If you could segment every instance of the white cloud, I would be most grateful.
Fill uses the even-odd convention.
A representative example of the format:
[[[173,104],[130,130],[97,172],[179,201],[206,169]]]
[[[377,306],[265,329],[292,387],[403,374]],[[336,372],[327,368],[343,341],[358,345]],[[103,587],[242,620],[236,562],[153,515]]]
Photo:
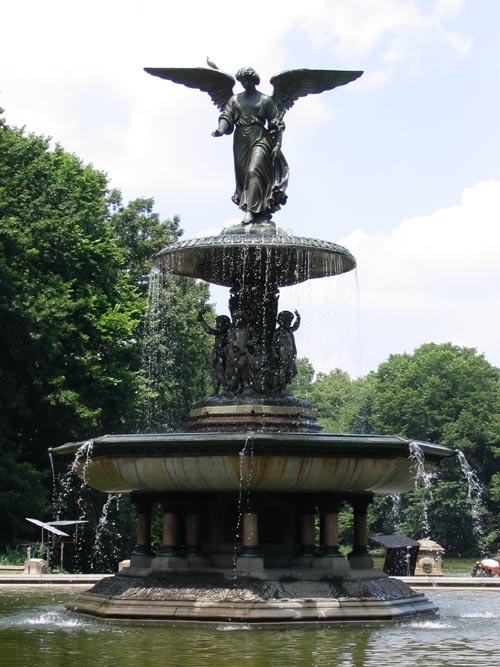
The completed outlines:
[[[62,146],[107,172],[126,197],[152,194],[168,203],[168,215],[183,202],[199,202],[198,228],[216,225],[234,213],[229,202],[227,215],[212,216],[212,204],[230,198],[233,181],[230,139],[214,140],[210,135],[218,114],[206,95],[145,75],[142,66],[203,66],[207,54],[224,70],[233,72],[243,64],[252,64],[262,75],[262,90],[268,90],[267,77],[285,67],[318,66],[317,57],[335,67],[358,68],[369,61],[369,72],[357,83],[342,92],[342,96],[362,93],[363,87],[384,85],[395,73],[425,66],[429,72],[447,58],[468,54],[471,42],[454,25],[466,6],[462,0],[309,0],[254,0],[251,9],[228,0],[220,0],[216,5],[189,0],[174,5],[161,1],[89,0],[83,5],[63,0],[20,0],[3,4],[0,50],[1,106],[6,108],[6,121],[55,138]],[[282,297],[282,308],[299,308],[305,315],[298,337],[299,353],[309,356],[318,368],[326,370],[337,362],[352,372],[367,372],[392,352],[409,350],[427,340],[448,340],[477,347],[499,365],[496,340],[498,304],[498,181],[469,187],[459,205],[422,217],[405,220],[389,234],[377,235],[359,229],[343,241],[358,258],[363,328],[359,324],[355,275],[314,282]],[[338,97],[325,95],[302,100],[290,114],[285,154],[308,156],[304,140],[319,136],[310,128],[330,119]],[[294,226],[297,233],[308,233],[295,222],[290,204],[290,216],[277,224]],[[361,330],[366,361],[359,361]],[[323,150],[318,150],[318,172],[331,169],[320,165]],[[333,205],[324,218],[339,214]]]
[[[354,377],[372,371],[392,353],[410,352],[425,342],[451,342],[457,345],[477,348],[494,365],[500,366],[498,335],[500,328],[500,204],[500,181],[480,182],[465,190],[459,204],[426,215],[403,220],[396,228],[385,234],[373,234],[359,228],[338,242],[353,253],[358,263],[357,271],[326,279],[315,280],[281,290],[279,309],[299,310],[303,322],[296,336],[298,354],[309,358],[316,370],[326,372],[337,367],[347,370]],[[212,286],[211,291],[218,313],[227,313],[228,289]]]
[[[190,0],[173,5],[159,0],[145,0],[139,4],[130,0],[88,0],[84,5],[60,0],[42,3],[37,0],[19,0],[2,6],[3,31],[0,46],[1,103],[9,123],[26,126],[30,131],[51,136],[66,148],[110,175],[113,185],[123,190],[125,198],[154,194],[157,201],[167,202],[165,216],[188,200],[206,209],[216,201],[228,201],[233,181],[230,139],[214,140],[211,136],[218,114],[207,95],[145,75],[143,66],[204,66],[207,54],[224,70],[234,72],[243,64],[252,64],[262,75],[262,90],[269,90],[268,76],[286,67],[318,66],[308,62],[311,52],[328,61],[333,53],[338,67],[357,67],[369,57],[371,74],[366,74],[358,85],[348,87],[347,95],[368,85],[380,86],[411,59],[417,61],[430,42],[464,44],[461,36],[448,29],[448,24],[463,8],[458,0],[434,0],[427,11],[416,0],[311,0],[306,5],[300,0],[254,0],[251,9],[228,0],[220,0],[216,5]],[[303,140],[309,141],[315,127],[331,120],[337,97],[324,95],[301,100],[286,120],[293,132],[286,133],[286,153],[301,155]]]
[[[500,181],[491,181],[477,184],[465,190],[459,205],[436,211],[429,215],[403,220],[399,226],[387,234],[370,234],[358,229],[342,240],[357,257],[361,281],[364,274],[369,274],[368,296],[386,292],[387,297],[378,305],[368,298],[374,308],[384,308],[391,297],[397,299],[404,295],[410,300],[421,297],[427,298],[459,289],[467,293],[475,290],[477,296],[483,293],[485,287],[492,278],[500,279],[500,264],[498,260],[500,249]]]
[[[500,199],[500,180],[478,183],[465,190],[458,205],[438,210],[428,215],[404,220],[387,234],[373,234],[359,228],[339,241],[357,257],[358,271],[281,290],[280,309],[299,309],[303,317],[301,328],[297,334],[298,354],[309,358],[317,371],[327,371],[338,366],[357,377],[373,370],[391,354],[410,352],[425,342],[450,343],[476,348],[494,365],[500,366],[500,348],[497,341],[500,328]]]
[[[307,13],[304,18],[304,29],[318,42],[350,63],[358,62],[371,55],[373,76],[364,81],[373,85],[385,83],[397,66],[414,69],[420,68],[421,62],[427,58],[432,47],[444,44],[463,56],[470,51],[470,42],[462,35],[452,30],[448,25],[463,11],[464,3],[459,0],[438,0],[425,9],[424,3],[414,0],[342,0],[334,2],[319,0],[314,3],[315,11]],[[384,70],[384,77],[379,70]]]
[[[391,353],[411,350],[425,342],[447,342],[478,348],[493,364],[500,365],[500,350],[497,339],[500,326],[500,262],[500,181],[490,181],[477,184],[465,190],[459,205],[438,210],[431,214],[402,221],[398,227],[386,234],[371,234],[358,229],[341,241],[358,259],[364,345],[367,358],[372,360],[372,368]]]

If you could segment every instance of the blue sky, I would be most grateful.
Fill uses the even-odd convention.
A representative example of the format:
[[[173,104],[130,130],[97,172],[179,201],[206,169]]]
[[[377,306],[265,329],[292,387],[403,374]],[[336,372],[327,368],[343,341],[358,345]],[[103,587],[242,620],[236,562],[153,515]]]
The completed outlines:
[[[476,348],[499,367],[500,285],[500,62],[498,40],[500,5],[496,0],[328,0],[253,2],[251,8],[224,0],[217,2],[100,1],[75,2],[19,0],[3,4],[0,46],[0,102],[8,122],[54,138],[66,148],[105,172],[126,197],[153,196],[162,217],[180,214],[186,238],[216,232],[240,218],[230,199],[233,187],[231,138],[212,139],[218,113],[206,95],[145,75],[143,66],[204,66],[207,54],[224,70],[233,73],[242,65],[252,65],[261,73],[261,91],[270,92],[269,78],[278,71],[303,67],[365,70],[362,79],[331,92],[299,100],[287,115],[283,149],[291,169],[288,204],[275,217],[276,224],[299,235],[325,239],[343,244],[358,258],[357,273],[282,291],[282,307],[298,308],[304,317],[297,338],[299,355],[309,357],[319,371],[339,366],[358,376],[372,370],[391,353],[410,352],[423,342],[451,342]],[[225,312],[225,294],[214,292],[219,312]]]

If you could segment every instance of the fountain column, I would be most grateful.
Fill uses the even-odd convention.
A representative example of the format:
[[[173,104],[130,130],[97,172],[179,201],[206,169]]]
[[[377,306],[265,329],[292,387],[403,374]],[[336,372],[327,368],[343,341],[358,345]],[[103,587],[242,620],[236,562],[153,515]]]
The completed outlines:
[[[185,558],[181,556],[181,551],[179,541],[179,529],[180,501],[176,498],[169,495],[161,497],[161,502],[163,514],[162,529],[162,544],[158,552],[153,565],[154,570],[165,570],[184,567],[187,563]]]
[[[315,547],[315,537],[316,505],[314,501],[305,499],[299,504],[297,514],[298,518],[299,540],[299,554],[296,560],[297,565],[304,567],[312,567]]]
[[[185,539],[186,553],[188,560],[190,566],[197,566],[205,563],[207,559],[203,556],[201,546],[202,542],[201,501],[196,497],[188,499],[186,506],[185,519]]]
[[[339,528],[338,521],[340,506],[340,498],[328,494],[323,494],[318,498],[318,503],[320,515],[320,544],[319,555],[314,562],[314,567],[321,569],[345,569],[349,567],[348,563],[340,552],[339,545]]]
[[[150,497],[132,495],[132,500],[136,508],[137,514],[137,542],[131,554],[131,567],[143,569],[151,567],[151,562],[155,555],[151,548],[151,516],[152,498]]]
[[[247,503],[242,516],[242,539],[240,555],[237,559],[236,565],[238,569],[261,569],[264,565],[263,559],[260,554],[259,546],[258,527],[258,514],[253,504]]]
[[[247,511],[243,514],[242,521],[243,525],[242,536],[242,555],[247,556],[252,556],[257,554],[258,548],[258,514],[254,511]]]
[[[175,556],[179,555],[178,532],[178,516],[177,512],[169,511],[169,508],[163,508],[163,521],[162,544],[158,555]]]
[[[353,548],[348,556],[351,568],[356,569],[373,568],[373,560],[369,554],[368,543],[368,534],[367,511],[368,507],[372,500],[372,496],[354,496],[351,500],[354,514],[353,529]]]
[[[338,525],[338,509],[335,511],[331,511],[321,512],[320,521],[320,549],[322,554],[330,556],[339,556],[340,554],[338,542],[338,536],[339,532]]]

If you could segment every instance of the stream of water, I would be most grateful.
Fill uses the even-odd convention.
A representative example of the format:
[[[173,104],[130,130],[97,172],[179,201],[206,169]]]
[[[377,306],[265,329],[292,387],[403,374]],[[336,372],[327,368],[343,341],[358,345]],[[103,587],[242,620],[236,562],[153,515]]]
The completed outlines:
[[[65,611],[63,604],[76,591],[2,588],[0,592],[0,664],[4,667],[24,667],[32,663],[40,667],[94,667],[121,665],[129,667],[223,667],[227,666],[268,667],[300,666],[343,667],[417,666],[434,667],[490,667],[500,661],[500,636],[494,631],[500,611],[500,591],[435,591],[430,595],[440,608],[440,617],[426,620],[412,620],[395,625],[342,627],[319,629],[258,630],[224,624],[209,628],[186,628],[116,625],[80,618]]]

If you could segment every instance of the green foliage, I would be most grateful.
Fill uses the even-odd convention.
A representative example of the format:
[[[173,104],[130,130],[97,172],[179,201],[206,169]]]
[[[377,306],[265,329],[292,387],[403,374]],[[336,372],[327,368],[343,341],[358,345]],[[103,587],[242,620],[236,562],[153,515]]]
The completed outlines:
[[[15,451],[13,444],[3,439],[0,444],[0,547],[4,548],[6,543],[15,540],[26,539],[33,534],[29,524],[25,521],[25,517],[42,516],[47,516],[50,509],[47,500],[47,494],[44,485],[44,476],[29,463],[21,460]]]
[[[484,507],[473,520],[465,482],[456,461],[448,461],[441,464],[424,508],[422,491],[407,494],[402,502],[403,521],[400,529],[415,537],[424,537],[425,522],[421,519],[427,511],[432,538],[439,542],[451,553],[464,555],[477,554],[480,548],[490,549],[498,538],[497,521],[493,518],[499,509],[492,501],[499,502],[495,494],[497,462],[494,456],[499,443],[500,427],[498,406],[500,394],[499,371],[474,350],[447,344],[424,344],[412,354],[392,355],[373,375],[374,388],[368,426],[375,432],[393,433],[420,440],[436,442],[464,452],[485,488],[491,484],[492,494],[490,498],[483,497]],[[484,539],[480,536],[483,523]]]
[[[175,216],[172,220],[161,220],[158,213],[154,212],[154,198],[138,198],[124,206],[121,194],[117,189],[113,189],[107,196],[109,211],[109,220],[113,235],[123,254],[125,270],[130,277],[133,284],[141,289],[143,296],[147,296],[148,286],[148,276],[151,270],[155,255],[164,247],[179,240],[182,233],[179,216]]]
[[[195,320],[199,307],[205,307],[209,288],[181,279],[172,279],[161,289],[161,329],[156,333],[157,353],[161,358],[158,381],[153,387],[142,366],[151,335],[142,323],[147,310],[148,276],[154,256],[162,247],[180,238],[179,218],[162,222],[153,209],[153,199],[137,199],[125,206],[117,189],[108,193],[106,176],[59,147],[51,148],[50,140],[10,127],[0,117],[0,328],[3,334],[0,355],[0,453],[4,461],[0,473],[0,544],[28,535],[23,516],[50,519],[50,507],[47,501],[51,488],[47,449],[70,440],[82,440],[106,433],[135,431],[143,398],[154,395],[160,413],[157,424],[180,425],[191,402],[208,389],[211,341]],[[98,521],[103,496],[89,500],[90,513]],[[82,515],[78,505],[68,501],[65,509],[74,518]],[[83,560],[91,545],[80,549]]]
[[[335,369],[328,373],[318,373],[314,380],[314,369],[307,358],[297,359],[298,373],[290,388],[295,395],[309,400],[317,411],[319,420],[325,431],[339,433],[362,433],[367,432],[367,422],[372,393],[373,381],[371,376],[352,380],[348,373],[339,369]]]
[[[107,219],[104,175],[57,147],[51,151],[48,140],[9,128],[3,123],[0,127],[0,321],[4,337],[0,359],[3,380],[0,386],[0,433],[22,447],[23,456],[39,467],[45,468],[47,447],[69,439],[123,428],[134,391],[135,377],[129,366],[134,334],[140,318],[140,304],[136,292],[122,271],[123,256],[112,236]]]
[[[31,558],[46,558],[46,544],[43,545],[39,542],[27,542],[22,545],[5,545],[2,552],[0,554],[0,565],[5,566],[14,566],[16,567],[23,566],[28,556],[28,546],[30,549],[30,554]]]
[[[0,566],[13,566],[18,567],[23,565],[26,559],[27,555],[26,549],[21,550],[6,546],[3,551],[0,555]]]
[[[394,355],[366,377],[353,380],[344,371],[336,369],[327,374],[319,373],[314,380],[313,369],[307,360],[300,360],[297,393],[311,401],[325,430],[335,432],[394,434],[423,441],[435,442],[464,452],[484,488],[483,499],[472,507],[464,478],[455,459],[444,461],[439,467],[430,489],[417,489],[398,499],[375,498],[369,512],[370,530],[375,533],[403,532],[416,539],[429,536],[442,544],[449,554],[478,555],[480,550],[495,552],[500,544],[500,476],[498,461],[500,453],[500,372],[473,349],[446,344],[425,344],[412,354]],[[348,537],[348,519],[342,529]]]
[[[339,513],[339,543],[341,546],[341,551],[346,557],[352,549],[353,539],[353,510],[352,505],[346,504]]]
[[[310,400],[310,395],[315,372],[311,362],[305,357],[303,358],[297,358],[296,362],[297,370],[297,374],[289,386],[290,393],[298,397]]]
[[[499,419],[497,415],[500,372],[473,349],[454,346],[450,344],[426,344],[417,349],[413,354],[393,355],[376,372],[377,389],[371,416],[371,425],[375,430],[379,426],[415,439],[426,439],[481,456],[485,453],[482,449],[483,445],[490,448],[500,443]]]
[[[195,401],[208,393],[210,388],[210,366],[212,342],[197,320],[198,311],[207,309],[208,285],[188,279],[165,274],[155,271],[150,274],[156,254],[164,247],[178,240],[182,234],[178,217],[164,221],[153,211],[153,199],[136,199],[124,207],[119,193],[115,189],[109,196],[111,211],[110,222],[115,239],[126,257],[126,269],[130,278],[141,292],[144,300],[143,321],[138,331],[138,338],[136,366],[142,381],[137,400],[139,429],[147,432],[181,429],[190,408]]]
[[[208,286],[188,279],[159,274],[154,299],[150,302],[144,331],[142,335],[143,365],[146,372],[145,381],[146,392],[144,397],[140,428],[146,432],[182,430],[189,410],[195,401],[210,392],[210,373],[212,341],[197,321],[198,309],[205,310],[208,296]]]

